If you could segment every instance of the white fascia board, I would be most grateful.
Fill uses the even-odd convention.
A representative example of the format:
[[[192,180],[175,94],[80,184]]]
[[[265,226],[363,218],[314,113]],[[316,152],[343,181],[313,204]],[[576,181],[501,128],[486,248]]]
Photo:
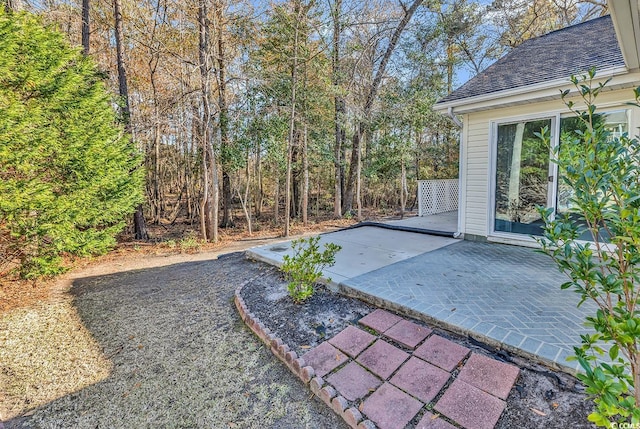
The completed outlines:
[[[609,8],[618,41],[625,63],[630,70],[638,69],[640,66],[640,29],[639,6],[638,0],[608,0]]]
[[[432,107],[436,111],[447,113],[451,108],[452,113],[459,114],[494,108],[525,104],[537,101],[560,99],[560,91],[568,89],[572,92],[577,92],[568,77],[502,91],[500,91],[443,103],[437,103]],[[640,86],[640,71],[630,73],[626,67],[620,67],[614,69],[602,70],[598,72],[594,84],[611,79],[606,88],[610,90]]]

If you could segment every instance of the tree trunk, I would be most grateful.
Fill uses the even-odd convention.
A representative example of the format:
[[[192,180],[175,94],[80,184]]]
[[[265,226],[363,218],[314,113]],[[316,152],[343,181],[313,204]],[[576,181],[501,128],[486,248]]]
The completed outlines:
[[[345,136],[345,131],[342,125],[345,113],[345,103],[344,99],[340,93],[341,89],[340,62],[340,39],[342,28],[340,21],[340,17],[342,0],[336,0],[332,10],[333,28],[332,72],[333,85],[335,94],[334,99],[334,125],[335,129],[334,160],[334,217],[339,219],[342,215],[342,207],[343,159],[341,155],[343,151],[342,147]]]
[[[351,211],[353,202],[354,193],[356,186],[356,179],[360,175],[361,163],[361,143],[367,136],[369,132],[369,122],[372,108],[388,63],[402,33],[417,9],[423,2],[423,0],[415,0],[409,8],[404,8],[404,15],[394,31],[385,52],[377,69],[373,80],[367,92],[363,113],[362,120],[357,123],[352,142],[352,154],[346,190],[343,200],[343,213]]]
[[[207,215],[209,220],[209,228],[208,235],[215,244],[219,239],[219,232],[218,228],[219,222],[219,209],[218,211],[219,203],[219,176],[218,165],[212,143],[208,144],[208,149],[210,154],[209,159],[211,175],[211,196],[208,207],[209,210]]]
[[[256,171],[256,188],[254,200],[255,204],[255,212],[258,217],[262,216],[263,203],[264,197],[262,175],[262,169],[261,148],[259,142],[256,149],[256,163],[255,167]]]
[[[216,9],[215,13],[217,28],[217,77],[219,117],[220,137],[220,149],[222,176],[222,196],[223,216],[220,226],[225,228],[234,226],[231,212],[232,206],[232,193],[230,175],[231,162],[230,158],[229,121],[228,107],[226,97],[226,72],[223,13],[222,12],[223,4],[216,2]]]
[[[90,0],[82,0],[82,17],[81,38],[83,50],[84,55],[88,56],[90,52]]]
[[[200,214],[200,228],[203,241],[207,242],[209,238],[208,236],[207,217],[207,202],[209,198],[209,183],[208,179],[209,177],[208,172],[207,153],[205,140],[206,134],[204,131],[201,136],[203,148],[202,159],[203,190],[199,206]]]
[[[303,162],[303,182],[301,210],[303,225],[306,226],[308,225],[308,216],[309,194],[309,176],[308,153],[308,127],[306,122],[304,126],[302,154]]]
[[[273,214],[274,216],[274,225],[278,226],[279,218],[279,206],[280,190],[280,186],[279,175],[277,171],[277,166],[275,170],[276,172],[275,177],[274,206],[274,210]]]
[[[5,6],[5,10],[9,13],[13,12],[17,12],[21,10],[23,5],[21,0],[5,0],[4,4]]]
[[[152,192],[153,222],[157,226],[160,222],[162,207],[160,188],[160,130],[159,119],[156,119],[156,123],[154,125],[153,137],[154,151],[153,179],[152,183],[153,187]],[[158,110],[157,109],[154,104],[154,111]]]
[[[160,190],[160,146],[161,140],[160,117],[158,106],[156,76],[157,62],[152,59],[149,63],[150,75],[150,81],[152,89],[153,115],[153,159],[151,199],[150,199],[154,224],[158,225],[160,222],[162,208]]]
[[[237,193],[241,203],[247,222],[247,229],[249,236],[252,236],[252,229],[251,208],[249,199],[250,197],[251,170],[250,159],[250,152],[247,148],[246,159],[246,184],[244,192],[244,199],[241,193],[238,185]]]
[[[120,0],[114,0],[114,17],[115,21],[114,30],[114,34],[116,46],[116,55],[118,76],[119,92],[122,104],[121,113],[121,120],[125,127],[127,134],[132,135],[131,118],[127,80],[122,41],[123,34],[122,25],[122,18]],[[144,217],[142,204],[138,204],[133,220],[134,228],[134,235],[136,240],[146,240],[149,238]]]
[[[199,66],[201,82],[201,94],[203,122],[202,130],[203,164],[203,198],[201,204],[201,227],[203,238],[217,243],[218,237],[217,211],[218,203],[218,193],[217,166],[212,144],[211,120],[212,118],[210,102],[210,71],[209,38],[206,0],[199,0],[198,7],[199,49]]]
[[[128,133],[131,134],[130,109],[128,87],[122,42],[122,17],[120,0],[114,0],[114,9],[115,25],[114,32],[116,47],[116,54],[118,77],[119,93],[121,100],[122,106],[121,110],[122,120]]]
[[[162,2],[159,0],[156,5],[153,22],[154,23],[150,38],[150,44],[148,50],[149,56],[148,67],[151,87],[152,91],[153,133],[153,159],[151,199],[150,199],[154,224],[159,225],[163,209],[163,204],[161,194],[160,164],[161,164],[160,150],[161,142],[161,131],[157,81],[157,73],[160,56],[160,48],[156,42],[156,34],[159,21],[163,21],[165,17],[160,17]]]
[[[300,9],[300,5],[296,3],[296,17],[294,27],[293,58],[291,73],[291,99],[289,127],[289,137],[287,147],[287,157],[285,189],[285,216],[284,237],[289,237],[290,233],[291,194],[292,155],[295,135],[296,98],[297,73],[298,61],[299,19]]]
[[[405,213],[408,196],[408,192],[407,179],[405,162],[404,157],[401,161],[401,192],[400,199],[401,211],[400,216],[401,214],[401,219],[403,218]]]

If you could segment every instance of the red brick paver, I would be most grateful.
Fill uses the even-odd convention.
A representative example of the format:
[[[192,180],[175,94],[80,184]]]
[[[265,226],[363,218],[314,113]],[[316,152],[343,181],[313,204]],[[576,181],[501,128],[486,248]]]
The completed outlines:
[[[476,353],[472,354],[458,375],[458,379],[487,392],[502,399],[506,399],[517,378],[520,370],[516,367]]]
[[[453,371],[458,364],[464,359],[469,352],[469,349],[437,335],[433,335],[412,354],[435,365],[449,372]]]
[[[383,379],[387,379],[409,356],[407,353],[388,343],[382,340],[377,340],[374,344],[362,353],[356,360],[366,368]]]
[[[426,412],[416,426],[415,429],[458,429],[446,421],[440,418],[440,416],[436,414],[436,415]]]
[[[401,317],[387,311],[380,309],[378,309],[364,317],[358,321],[363,325],[372,328],[378,332],[383,333],[397,323],[403,319]]]
[[[328,340],[332,345],[338,348],[351,357],[355,357],[375,341],[376,337],[367,332],[364,331],[353,326],[348,326],[348,327],[332,338]]]
[[[352,361],[335,373],[328,377],[327,381],[333,385],[342,396],[348,400],[354,401],[365,396],[382,384],[381,380],[366,370],[356,363]]]
[[[506,405],[505,402],[461,380],[457,379],[445,392],[436,405],[435,410],[453,420],[467,429],[493,429],[504,409]]]
[[[411,357],[398,371],[390,380],[391,383],[424,402],[427,403],[434,399],[438,393],[447,382],[450,377],[449,373],[417,358]]]
[[[414,348],[428,336],[432,331],[431,329],[406,320],[402,320],[383,333],[384,335],[410,348]]]
[[[422,407],[422,403],[388,383],[385,383],[368,398],[364,401],[363,411],[365,415],[377,424],[380,429],[401,429],[405,427],[408,422],[412,420]]]
[[[348,357],[340,351],[327,342],[324,342],[319,345],[305,354],[303,357],[305,364],[313,367],[315,371],[316,376],[322,377],[347,361]]]

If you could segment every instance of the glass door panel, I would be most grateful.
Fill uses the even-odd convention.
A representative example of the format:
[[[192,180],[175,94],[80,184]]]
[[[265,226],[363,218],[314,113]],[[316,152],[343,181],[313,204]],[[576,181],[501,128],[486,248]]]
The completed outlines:
[[[593,119],[594,123],[603,125],[611,139],[619,137],[628,132],[629,126],[629,110],[618,110],[607,112],[594,114]],[[557,185],[556,212],[560,214],[564,214],[570,211],[572,207],[573,190],[562,180],[563,172],[560,168],[558,174],[559,179]],[[572,116],[560,118],[560,150],[562,150],[562,142],[566,139],[580,137],[574,132],[587,130],[585,124],[577,117]],[[578,239],[590,242],[593,238],[590,232],[586,229],[586,222],[582,216],[572,212],[570,216],[573,221],[582,226],[582,232]],[[604,229],[600,229],[601,240],[608,241],[608,235]]]
[[[497,140],[496,163],[494,229],[497,232],[520,233],[530,235],[542,235],[542,221],[536,209],[537,206],[549,206],[550,149],[535,134],[545,127],[552,131],[552,119],[543,119],[497,125]]]

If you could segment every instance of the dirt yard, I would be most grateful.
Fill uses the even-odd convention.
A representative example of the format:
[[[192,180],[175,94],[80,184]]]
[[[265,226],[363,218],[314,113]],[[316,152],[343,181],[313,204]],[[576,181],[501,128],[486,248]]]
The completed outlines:
[[[4,279],[0,284],[0,420],[7,428],[68,427],[168,427],[265,428],[338,428],[346,426],[283,367],[243,325],[232,304],[233,291],[243,280],[254,279],[251,295],[246,297],[264,322],[301,353],[339,331],[374,308],[362,302],[326,292],[315,295],[307,306],[295,306],[289,302],[280,273],[265,265],[248,261],[239,253],[216,260],[219,255],[281,240],[277,230],[264,228],[250,237],[241,229],[224,231],[221,244],[202,244],[186,229],[178,232],[159,226],[151,231],[156,240],[150,243],[123,241],[112,254],[93,259],[69,260],[72,271],[55,280],[32,283]],[[584,418],[591,406],[574,379],[516,359],[522,374],[509,399],[509,405],[497,428],[590,428]],[[294,226],[293,232],[308,235],[354,224],[353,220],[327,221],[305,228]],[[465,339],[441,333],[482,353],[494,353]]]
[[[212,254],[149,257],[139,261],[113,261],[122,272],[103,274],[104,266],[89,269],[71,280],[71,289],[54,299],[4,312],[0,320],[0,375],[2,418],[7,428],[70,427],[78,428],[113,427],[147,427],[286,428],[345,427],[334,414],[318,401],[310,399],[307,389],[279,363],[243,325],[232,304],[233,291],[241,281],[261,273],[265,265],[249,262],[239,253],[211,261]]]

